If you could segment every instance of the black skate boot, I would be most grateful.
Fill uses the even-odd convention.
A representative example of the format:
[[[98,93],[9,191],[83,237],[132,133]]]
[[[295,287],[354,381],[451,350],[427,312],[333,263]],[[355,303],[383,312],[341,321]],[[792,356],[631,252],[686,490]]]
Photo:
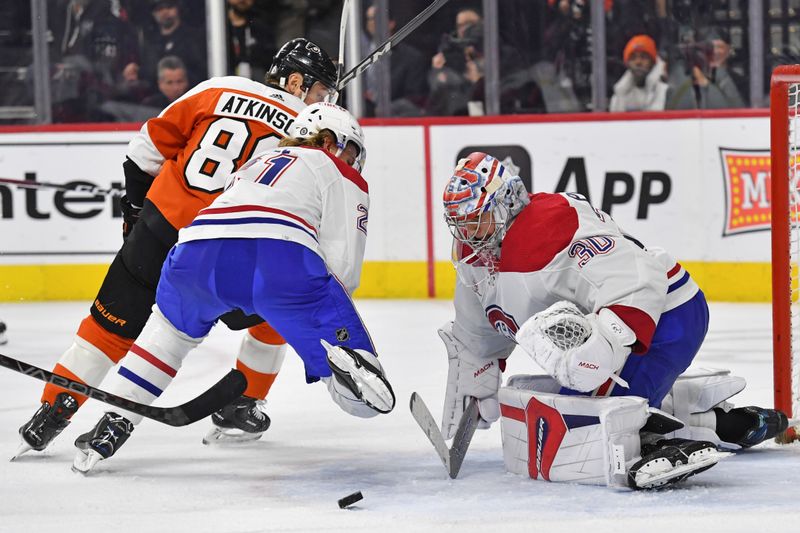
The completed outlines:
[[[720,409],[715,409],[717,416],[717,433],[723,441],[732,442],[746,448],[754,446],[769,439],[774,438],[788,429],[788,418],[782,411],[754,406],[746,406],[725,412]]]
[[[19,431],[22,441],[18,450],[13,459],[32,449],[36,451],[43,451],[54,438],[60,434],[70,423],[69,419],[78,410],[78,402],[73,396],[66,392],[62,392],[57,395],[52,406],[45,401],[29,421],[20,427]]]
[[[246,396],[243,396],[212,414],[211,418],[214,427],[203,439],[203,444],[210,444],[214,442],[230,441],[243,442],[259,439],[270,426],[271,420],[260,408],[264,402]]]
[[[5,345],[8,341],[6,334],[6,332],[7,328],[5,323],[1,321],[0,322],[0,345]]]
[[[75,445],[78,449],[72,469],[81,473],[87,473],[101,460],[111,457],[128,439],[134,428],[134,424],[124,417],[113,412],[109,412],[104,414],[92,430],[79,436],[75,441]]]
[[[721,459],[732,454],[725,452],[719,452],[713,443],[706,441],[697,441],[675,438],[673,439],[663,439],[651,444],[642,444],[642,459],[633,465],[628,472],[628,485],[634,489],[654,489],[659,488],[682,481],[687,478],[710,468]]]

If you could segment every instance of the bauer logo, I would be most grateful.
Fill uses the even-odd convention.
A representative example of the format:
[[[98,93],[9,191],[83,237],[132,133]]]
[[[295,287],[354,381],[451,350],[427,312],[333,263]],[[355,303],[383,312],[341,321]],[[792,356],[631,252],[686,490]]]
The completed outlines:
[[[720,152],[725,190],[725,209],[726,213],[723,237],[749,232],[769,230],[771,222],[770,163],[769,150],[748,150],[720,148]]]
[[[531,397],[525,408],[525,417],[528,435],[528,471],[530,478],[550,480],[550,470],[567,432],[567,427],[559,411],[553,407]]]

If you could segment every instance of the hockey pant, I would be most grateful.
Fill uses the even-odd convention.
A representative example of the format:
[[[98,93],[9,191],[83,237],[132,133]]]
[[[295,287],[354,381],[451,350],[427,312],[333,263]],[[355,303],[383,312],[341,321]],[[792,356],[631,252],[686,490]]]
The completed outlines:
[[[167,258],[158,287],[156,299],[158,308],[175,328],[190,338],[201,338],[207,335],[219,316],[233,309],[261,316],[281,335],[301,358],[305,367],[307,382],[311,383],[331,374],[320,338],[334,345],[345,345],[352,349],[363,349],[375,354],[371,339],[346,289],[329,271],[323,259],[311,250],[295,242],[264,238],[258,239],[223,239],[192,241],[175,246]]]

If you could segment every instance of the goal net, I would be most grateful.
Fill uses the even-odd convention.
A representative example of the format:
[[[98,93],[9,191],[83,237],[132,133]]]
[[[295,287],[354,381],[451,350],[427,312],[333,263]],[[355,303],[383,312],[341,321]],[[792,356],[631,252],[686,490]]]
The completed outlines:
[[[798,299],[798,263],[800,255],[800,200],[797,181],[800,176],[798,105],[800,90],[800,65],[779,66],[773,71],[770,96],[772,265],[774,384],[775,407],[787,413],[790,418],[797,417],[800,412],[800,303]],[[797,438],[796,430],[791,429],[778,440],[788,442]]]

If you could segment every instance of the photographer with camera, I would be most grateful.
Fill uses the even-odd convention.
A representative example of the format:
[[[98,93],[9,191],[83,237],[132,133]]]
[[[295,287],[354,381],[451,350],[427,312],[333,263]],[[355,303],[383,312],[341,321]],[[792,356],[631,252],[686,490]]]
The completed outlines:
[[[474,8],[463,8],[456,14],[456,29],[451,33],[443,35],[438,53],[432,57],[429,79],[430,91],[428,105],[428,113],[432,115],[447,116],[467,114],[468,109],[477,107],[470,104],[475,86],[484,76],[482,47],[483,41],[482,16]],[[481,114],[476,112],[469,114]]]
[[[631,38],[626,45],[623,54],[624,63],[627,69],[620,79],[615,83],[609,109],[613,112],[638,111],[657,111],[664,110],[668,95],[669,87],[663,78],[665,71],[665,64],[658,54],[655,42],[650,36],[642,34]]]
[[[729,65],[729,60],[732,55],[730,41],[725,31],[720,28],[710,27],[699,31],[697,37],[690,35],[688,40],[678,46],[678,62],[682,69],[677,64],[671,73],[673,91],[667,103],[666,109],[716,109],[739,108],[747,106],[740,90],[744,81]]]

